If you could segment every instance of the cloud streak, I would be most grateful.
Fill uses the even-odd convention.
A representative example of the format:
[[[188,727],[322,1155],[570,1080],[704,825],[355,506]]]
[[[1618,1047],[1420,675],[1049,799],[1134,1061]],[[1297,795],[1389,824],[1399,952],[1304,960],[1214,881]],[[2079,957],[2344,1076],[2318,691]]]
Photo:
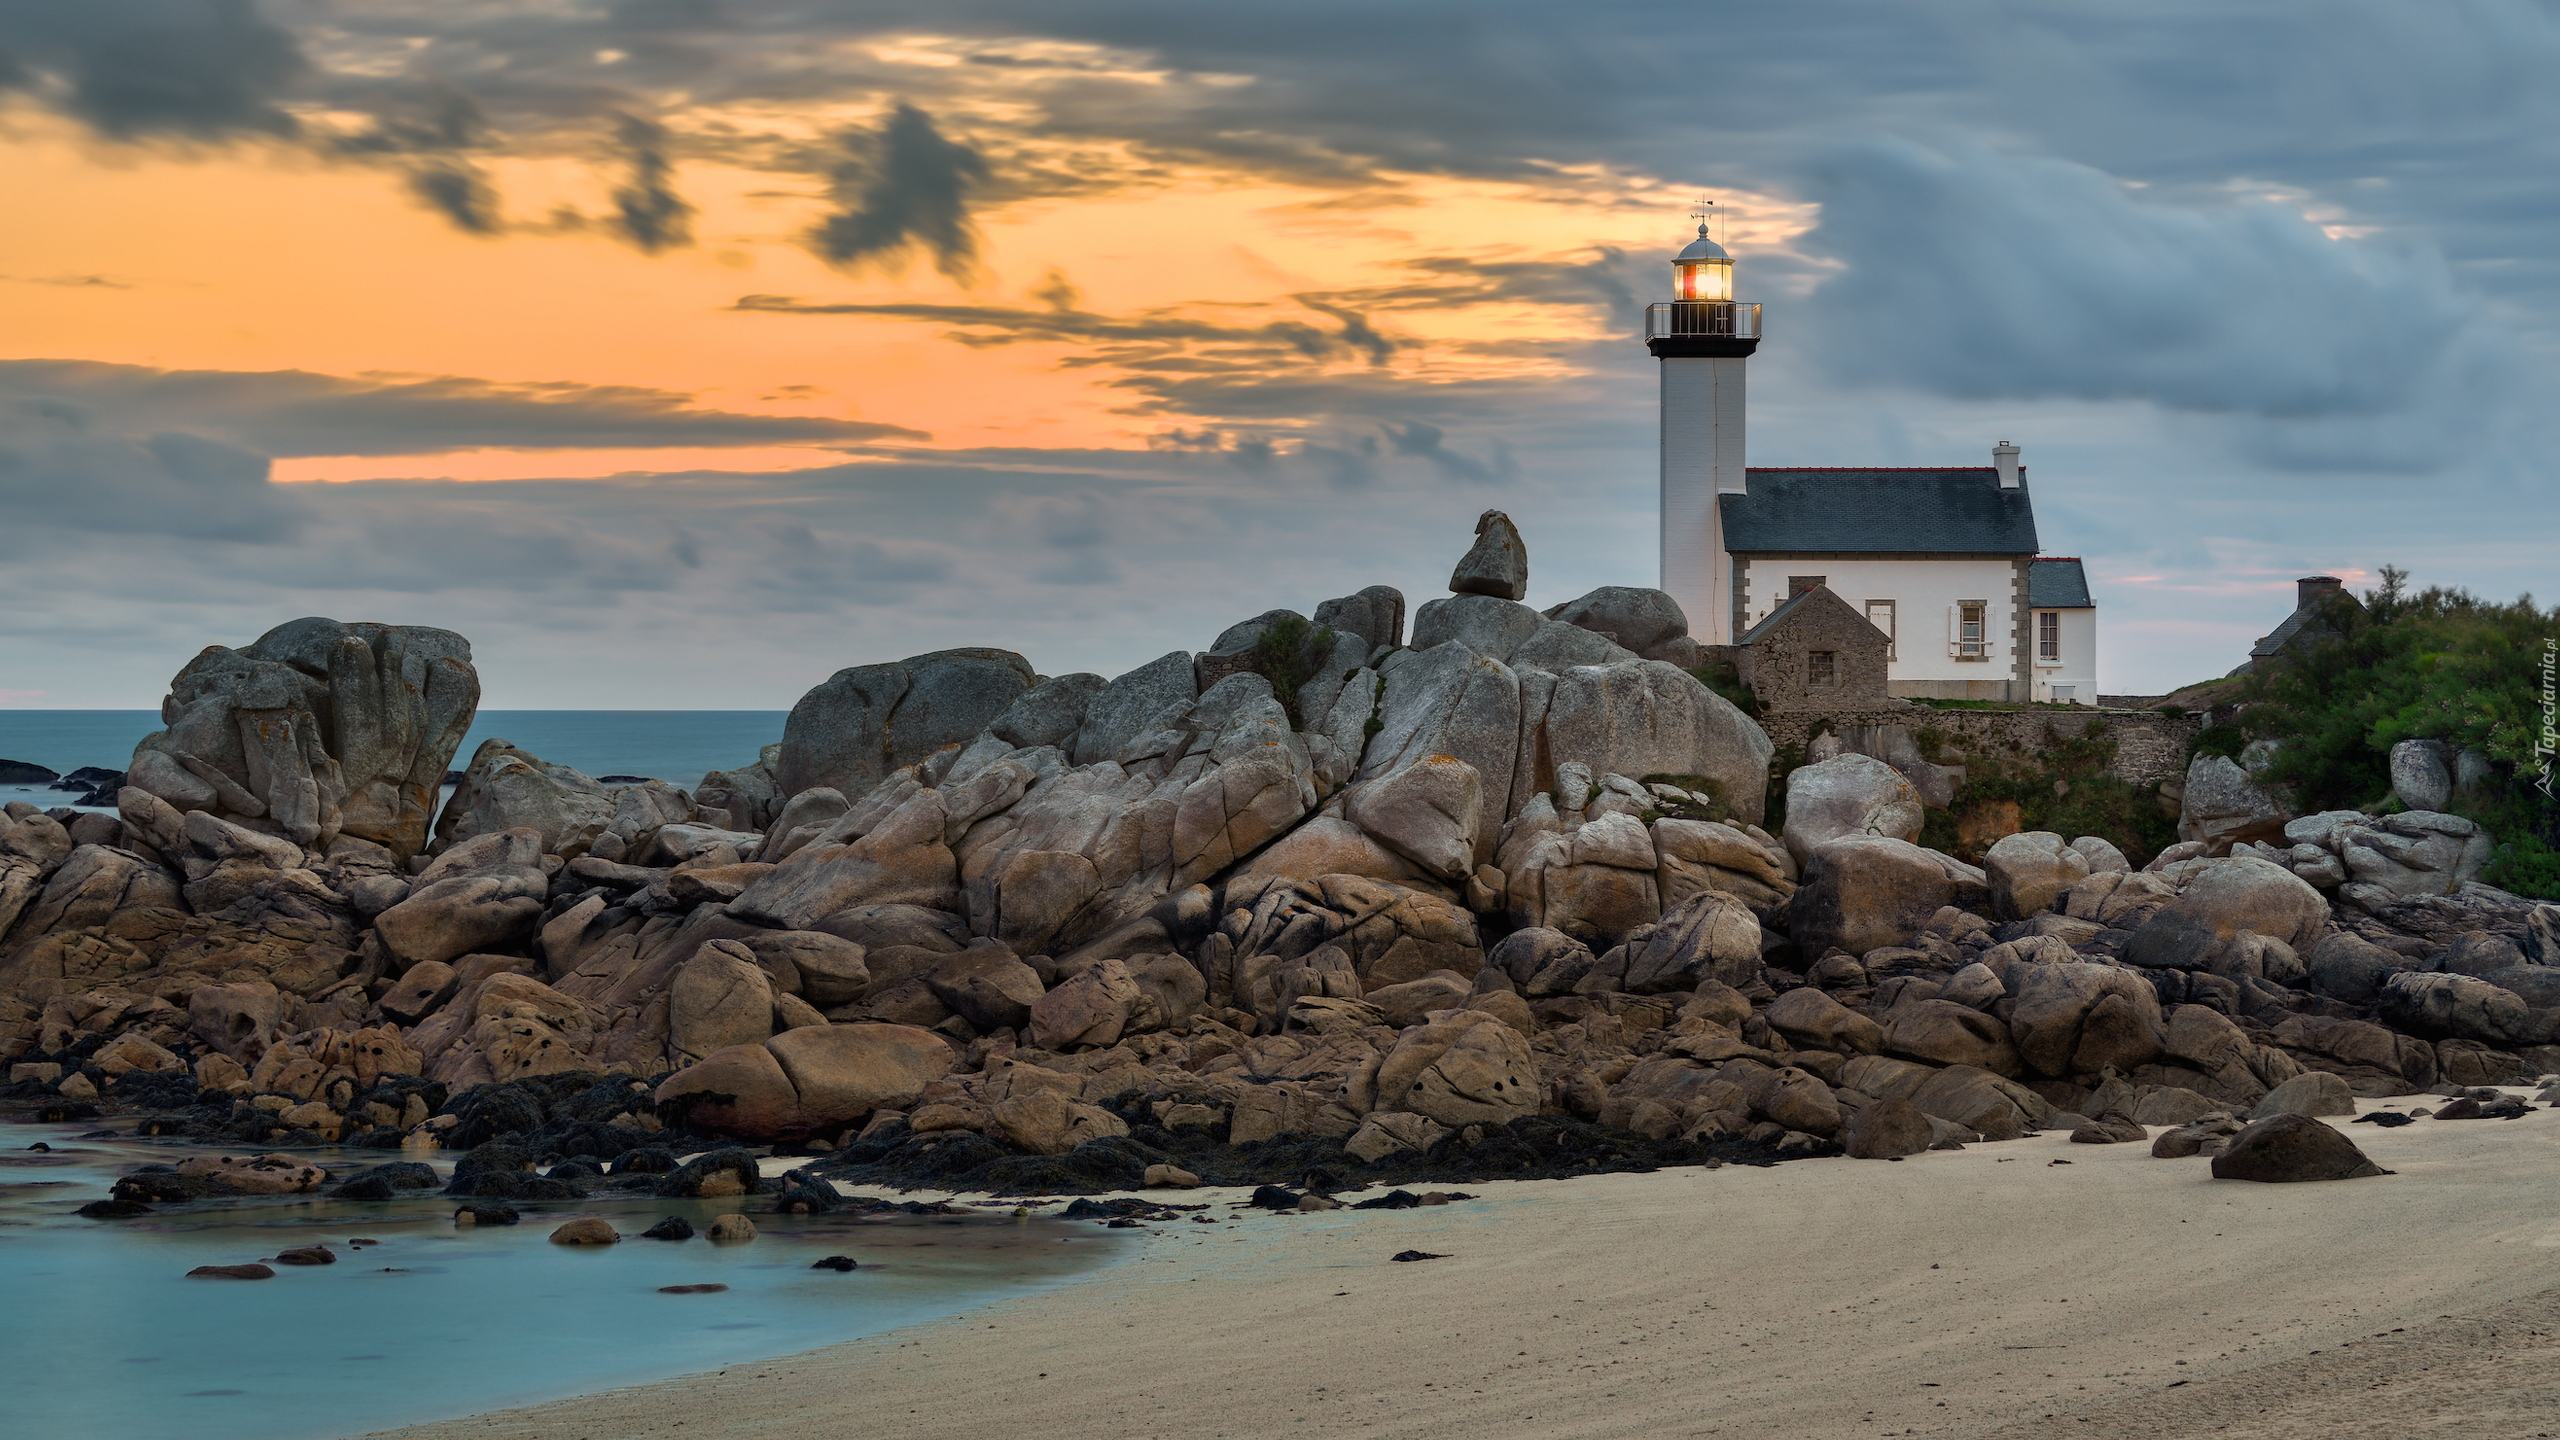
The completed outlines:
[[[832,168],[830,190],[836,209],[811,228],[810,248],[829,263],[850,271],[869,264],[896,269],[915,251],[923,251],[944,276],[965,283],[975,270],[979,237],[970,216],[971,195],[990,177],[987,161],[977,150],[946,138],[927,113],[902,100],[877,132],[853,131],[840,138],[843,155]]]
[[[575,449],[917,442],[930,436],[902,426],[813,416],[769,416],[703,409],[682,391],[574,383],[508,384],[461,376],[333,376],[304,371],[251,372],[174,370],[71,360],[0,360],[0,398],[130,432],[180,428],[273,456],[429,455],[481,448]]]

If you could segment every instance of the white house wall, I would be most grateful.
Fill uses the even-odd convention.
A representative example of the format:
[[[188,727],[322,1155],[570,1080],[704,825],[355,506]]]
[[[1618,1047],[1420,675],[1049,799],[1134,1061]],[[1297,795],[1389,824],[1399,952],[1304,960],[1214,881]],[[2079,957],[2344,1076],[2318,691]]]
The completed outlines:
[[[2012,557],[1879,559],[1862,557],[1747,557],[1736,557],[1737,583],[1744,593],[1745,625],[1755,624],[1787,599],[1790,575],[1821,575],[1830,589],[1862,613],[1871,599],[1896,602],[1897,632],[1888,671],[1890,693],[1948,698],[2012,698],[2005,686],[2018,675],[2021,569]],[[1949,610],[1962,601],[1984,601],[1986,659],[1962,661],[1951,656]],[[2094,611],[2089,611],[2089,641],[2085,652],[2094,655]]]
[[[2056,698],[2052,692],[2056,685],[2070,687],[2070,703],[2094,704],[2097,696],[2097,611],[2093,608],[2063,608],[2054,611],[2060,618],[2061,655],[2057,662],[2048,663],[2039,657],[2034,663],[2036,701],[2049,701]]]

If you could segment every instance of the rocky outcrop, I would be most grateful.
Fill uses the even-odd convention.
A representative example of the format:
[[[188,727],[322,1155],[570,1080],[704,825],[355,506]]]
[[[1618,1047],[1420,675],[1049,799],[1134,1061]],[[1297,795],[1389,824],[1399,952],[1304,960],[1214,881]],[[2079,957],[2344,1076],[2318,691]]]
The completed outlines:
[[[776,784],[785,797],[823,785],[858,800],[892,772],[973,738],[1003,715],[1033,687],[1034,673],[1026,660],[1011,652],[983,647],[932,652],[896,662],[843,669],[809,692],[790,712],[776,765]]]
[[[1484,1176],[1837,1153],[1884,1158],[2068,1127],[2094,1144],[2172,1126],[2163,1155],[2225,1152],[2245,1116],[2344,1112],[2359,1097],[2515,1080],[2560,1062],[2560,917],[2476,883],[2479,833],[2441,812],[2304,816],[2271,841],[2230,834],[2173,845],[2139,870],[2106,839],[2034,831],[1998,839],[1979,869],[1918,843],[1926,789],[1951,779],[1887,726],[1788,776],[1784,836],[1757,828],[1773,750],[1759,728],[1669,661],[1695,656],[1682,616],[1659,591],[1607,587],[1541,615],[1496,587],[1405,610],[1382,586],[1298,612],[1275,609],[1121,676],[1041,679],[1004,651],[955,651],[837,674],[794,715],[795,738],[687,793],[659,782],[597,781],[495,741],[472,758],[429,857],[124,788],[114,817],[9,807],[0,829],[0,1100],[66,1118],[112,1108],[235,1146],[454,1146],[458,1194],[558,1201],[612,1186],[748,1196],[814,1214],[846,1198],[809,1172],[770,1182],[736,1149],[674,1161],[723,1137],[802,1146],[830,1174],[1023,1189],[1131,1188],[1178,1173],[1217,1184],[1399,1166]]]
[[[443,775],[476,710],[479,688],[467,641],[451,632],[420,627],[349,624],[313,617],[282,624],[242,649],[211,646],[179,672],[161,706],[164,728],[138,743],[126,781],[183,811],[202,811],[317,848],[341,832],[383,846],[402,858],[423,848]]]

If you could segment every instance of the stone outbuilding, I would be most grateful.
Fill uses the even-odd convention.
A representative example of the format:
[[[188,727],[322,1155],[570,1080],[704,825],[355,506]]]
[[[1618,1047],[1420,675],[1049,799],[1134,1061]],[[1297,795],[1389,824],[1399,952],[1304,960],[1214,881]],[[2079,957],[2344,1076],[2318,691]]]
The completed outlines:
[[[1763,713],[1893,707],[1887,688],[1889,642],[1881,630],[1826,585],[1816,584],[1803,588],[1746,631],[1736,649],[1737,675],[1753,692]]]

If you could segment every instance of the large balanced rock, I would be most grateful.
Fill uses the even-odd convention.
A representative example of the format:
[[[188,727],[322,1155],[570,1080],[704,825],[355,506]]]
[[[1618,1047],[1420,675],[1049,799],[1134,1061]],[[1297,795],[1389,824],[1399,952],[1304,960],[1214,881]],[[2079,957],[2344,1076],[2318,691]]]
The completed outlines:
[[[716,1051],[660,1083],[654,1097],[661,1106],[677,1106],[686,1122],[699,1129],[760,1141],[797,1138],[854,1125],[888,1102],[911,1099],[954,1065],[952,1048],[931,1031],[895,1024],[804,1026],[784,1032],[759,1045],[739,1045]]]
[[[385,846],[403,858],[423,848],[442,777],[476,710],[480,687],[464,637],[439,629],[338,622],[313,616],[278,626],[244,649],[210,646],[179,672],[161,706],[165,728],[138,743],[126,781],[185,811],[205,811],[315,847],[341,832]]]
[[[890,773],[934,754],[946,746],[965,743],[1006,713],[1031,688],[1035,673],[1020,654],[991,648],[961,648],[842,670],[804,695],[789,714],[776,766],[776,786],[785,797],[824,785],[858,801]]]
[[[2310,1115],[2287,1113],[2256,1121],[2236,1134],[2210,1162],[2213,1178],[2278,1183],[2363,1178],[2387,1174],[2342,1133]]]
[[[1517,602],[1525,595],[1528,573],[1525,543],[1506,513],[1487,509],[1476,522],[1476,542],[1454,569],[1448,588],[1455,594],[1491,596]]]
[[[1907,778],[1885,762],[1853,752],[1800,768],[1788,774],[1786,822],[1781,839],[1800,864],[1809,861],[1814,851],[1827,842],[1844,837],[1877,836],[1903,841],[1917,841],[1926,816],[1920,795]]]

